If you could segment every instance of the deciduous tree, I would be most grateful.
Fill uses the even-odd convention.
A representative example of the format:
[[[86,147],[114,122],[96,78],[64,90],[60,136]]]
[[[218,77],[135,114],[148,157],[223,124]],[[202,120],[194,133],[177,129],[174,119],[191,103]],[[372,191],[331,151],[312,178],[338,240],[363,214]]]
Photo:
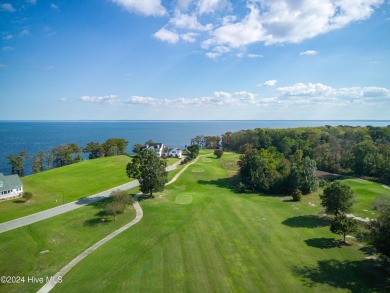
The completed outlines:
[[[343,236],[343,242],[346,243],[346,236],[348,233],[352,233],[357,231],[358,227],[356,220],[352,218],[347,217],[345,214],[337,214],[334,218],[331,223],[330,229],[332,233],[338,234]]]
[[[355,200],[355,196],[349,185],[339,181],[335,181],[325,188],[323,193],[320,197],[322,201],[321,204],[325,208],[325,212],[329,214],[336,215],[343,213],[351,212],[350,211]]]
[[[149,149],[144,149],[132,159],[132,162],[128,163],[126,170],[128,177],[132,178],[136,178],[140,183],[140,190],[145,194],[149,194],[150,197],[152,197],[154,192],[158,192],[163,191],[164,187],[168,180],[168,172],[165,170],[167,165],[166,161],[158,158],[156,154],[153,150]]]
[[[388,257],[390,257],[390,207],[387,202],[387,204],[382,206],[378,208],[379,214],[378,218],[375,220],[370,222],[370,229],[371,239],[372,243],[377,250],[382,253]]]

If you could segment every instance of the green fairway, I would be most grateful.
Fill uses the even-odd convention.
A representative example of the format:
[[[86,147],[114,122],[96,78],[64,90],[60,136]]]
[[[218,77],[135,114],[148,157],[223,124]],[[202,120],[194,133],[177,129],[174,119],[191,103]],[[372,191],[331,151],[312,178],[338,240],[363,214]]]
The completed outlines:
[[[59,270],[82,252],[112,232],[133,220],[135,216],[135,211],[133,207],[129,206],[124,213],[118,216],[116,221],[112,221],[112,217],[104,217],[101,213],[105,205],[109,200],[109,198],[64,214],[37,223],[0,234],[0,276],[21,276],[25,278],[25,282],[17,284],[0,284],[0,292],[36,292],[43,284],[28,282],[28,277],[44,278],[53,276]]]
[[[359,179],[347,179],[342,181],[347,183],[355,193],[356,197],[356,201],[353,208],[353,213],[362,217],[375,218],[377,217],[376,211],[373,210],[373,203],[376,198],[381,197],[385,197],[390,198],[390,190],[377,183],[365,180]]]
[[[54,169],[22,178],[24,190],[32,192],[34,196],[28,203],[24,203],[21,199],[16,199],[3,202],[0,203],[0,222],[4,222],[63,204],[77,200],[131,181],[127,176],[125,171],[127,163],[132,159],[127,156],[114,156],[91,160],[88,160],[78,163]]]
[[[367,247],[352,240],[350,246],[339,246],[340,236],[330,233],[327,220],[318,217],[321,206],[308,204],[310,200],[314,201],[317,195],[305,197],[306,201],[299,203],[285,201],[283,197],[272,197],[249,194],[240,195],[229,189],[228,174],[234,173],[236,155],[224,154],[221,160],[213,158],[202,158],[188,169],[176,182],[155,198],[141,201],[145,216],[140,223],[119,235],[85,259],[67,274],[61,283],[54,288],[54,292],[242,292],[286,292],[384,291],[384,278],[381,269],[375,266],[375,260],[368,258]]]

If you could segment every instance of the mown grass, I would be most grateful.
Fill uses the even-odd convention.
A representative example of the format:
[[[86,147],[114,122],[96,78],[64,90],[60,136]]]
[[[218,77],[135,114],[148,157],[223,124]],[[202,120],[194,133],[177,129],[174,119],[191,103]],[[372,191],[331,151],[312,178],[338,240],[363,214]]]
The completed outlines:
[[[367,259],[367,247],[351,240],[351,246],[339,246],[340,237],[331,233],[326,220],[318,216],[321,209],[319,205],[310,205],[306,202],[296,203],[286,200],[282,197],[261,196],[254,194],[236,194],[229,186],[227,170],[223,168],[233,162],[237,155],[225,154],[222,159],[202,158],[188,169],[177,181],[156,198],[141,201],[145,216],[140,223],[115,238],[85,259],[65,276],[62,283],[56,286],[52,292],[260,292],[305,292],[386,291],[384,274],[373,259]],[[197,169],[204,172],[191,172]]]
[[[126,166],[132,159],[127,156],[115,156],[89,160],[36,174],[24,177],[22,179],[25,191],[29,191],[33,193],[33,199],[26,203],[21,198],[0,202],[0,222],[4,222],[31,214],[77,200],[126,183],[134,179],[126,177]],[[166,163],[170,165],[177,162],[178,158],[169,158]]]
[[[357,216],[364,218],[376,218],[378,215],[377,211],[373,209],[373,204],[375,199],[385,197],[390,198],[390,190],[377,183],[361,179],[355,178],[351,178],[349,179],[343,179],[342,181],[350,186],[353,191],[355,195],[355,202],[352,209],[352,213]],[[319,196],[323,191],[323,189],[320,189],[308,197],[304,196],[302,201],[310,205],[320,205],[321,201]]]
[[[114,187],[133,180],[127,177],[125,170],[127,164],[132,159],[127,156],[114,156],[89,160],[36,174],[28,176],[22,178],[24,189],[33,193],[33,197],[29,202],[25,203],[19,198],[0,203],[0,223],[31,214],[63,204],[77,200]]]
[[[111,199],[106,199],[88,206],[39,222],[20,228],[0,234],[0,276],[20,276],[25,278],[25,282],[18,284],[4,284],[0,283],[0,292],[36,292],[43,284],[28,282],[28,277],[44,278],[54,276],[56,272],[85,250],[112,232],[131,221],[135,218],[135,209],[131,206],[127,207],[124,213],[117,216],[117,220],[113,221],[112,217],[106,216],[102,212],[105,206]],[[134,189],[129,192],[135,192],[138,190]]]
[[[375,218],[377,217],[377,211],[373,211],[373,204],[376,198],[385,197],[390,198],[390,190],[377,183],[365,180],[359,179],[345,179],[344,182],[351,186],[351,188],[354,192],[356,196],[356,201],[354,204],[353,210],[352,212],[362,217]]]

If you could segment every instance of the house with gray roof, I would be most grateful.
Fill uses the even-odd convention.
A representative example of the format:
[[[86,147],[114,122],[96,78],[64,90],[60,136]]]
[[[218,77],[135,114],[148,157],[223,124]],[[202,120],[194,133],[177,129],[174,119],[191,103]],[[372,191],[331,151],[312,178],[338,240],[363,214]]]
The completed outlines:
[[[9,198],[14,197],[20,195],[23,191],[23,186],[21,181],[18,175],[14,175],[4,176],[1,172],[0,174],[0,200]]]

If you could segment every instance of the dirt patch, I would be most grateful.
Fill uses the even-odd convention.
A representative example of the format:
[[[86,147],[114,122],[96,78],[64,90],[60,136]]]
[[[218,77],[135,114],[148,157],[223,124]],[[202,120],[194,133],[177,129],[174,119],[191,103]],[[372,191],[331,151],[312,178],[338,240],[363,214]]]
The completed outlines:
[[[316,170],[316,176],[320,179],[328,179],[336,176],[340,176],[340,175],[327,172],[318,170]]]

